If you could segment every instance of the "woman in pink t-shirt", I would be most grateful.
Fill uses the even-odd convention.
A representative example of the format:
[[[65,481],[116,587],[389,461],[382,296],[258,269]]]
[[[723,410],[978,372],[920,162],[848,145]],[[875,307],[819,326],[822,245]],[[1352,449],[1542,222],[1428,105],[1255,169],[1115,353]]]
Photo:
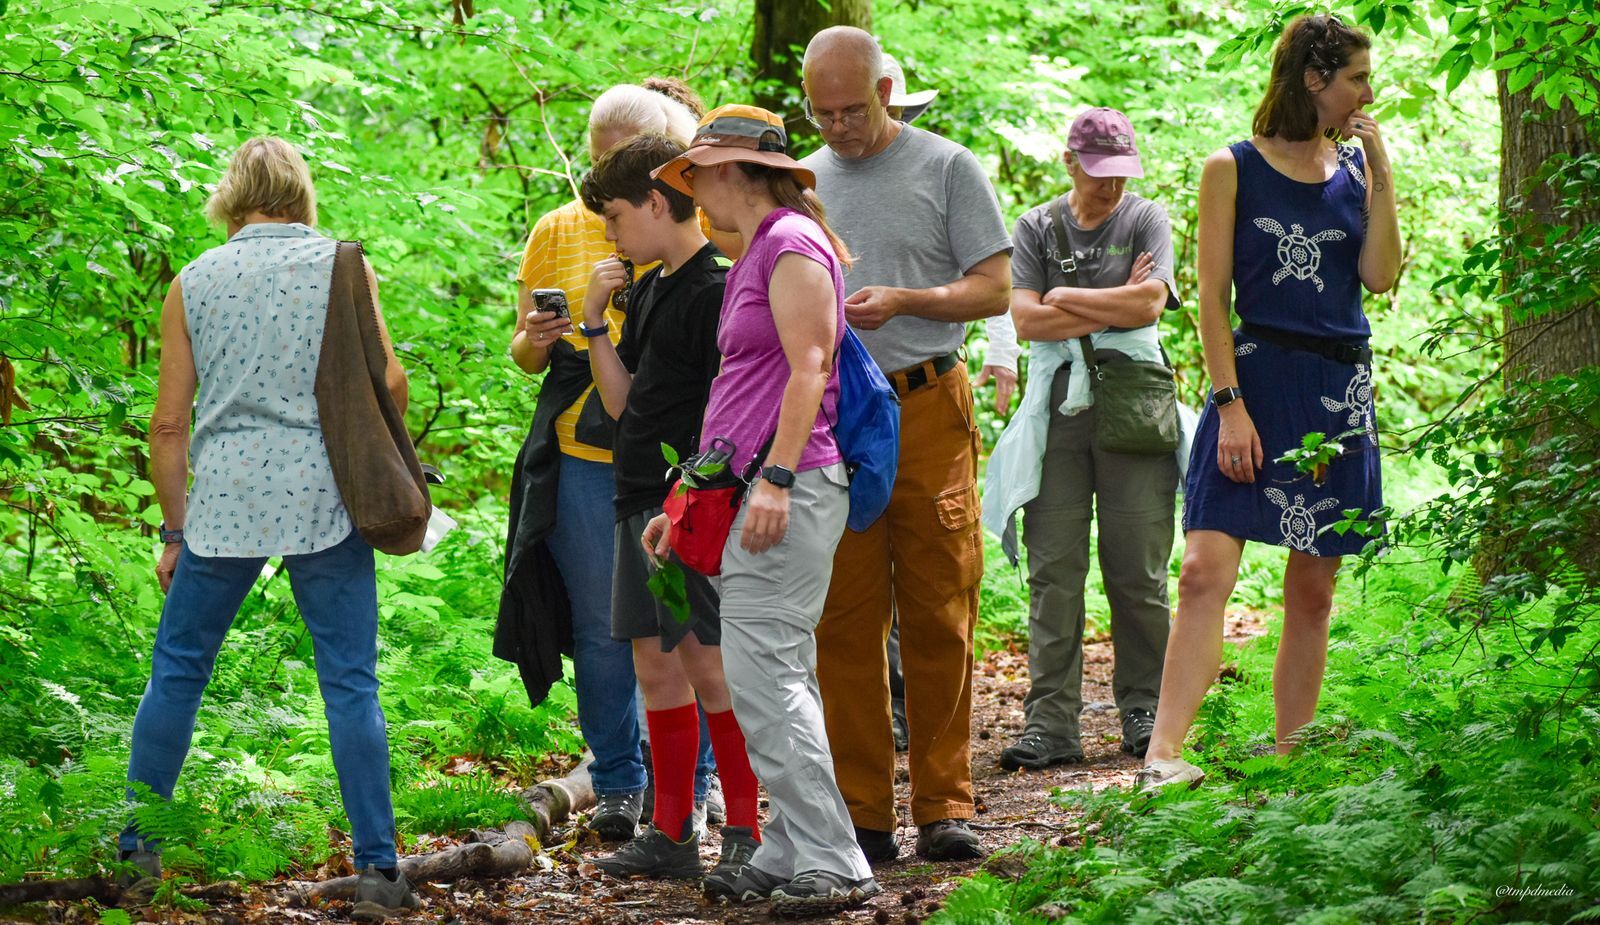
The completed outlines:
[[[838,384],[831,367],[844,331],[842,266],[851,259],[845,247],[826,225],[811,173],[787,155],[783,120],[762,109],[733,104],[707,114],[687,152],[655,171],[658,179],[694,197],[715,228],[739,232],[748,248],[728,274],[718,339],[723,365],[712,387],[699,439],[703,448],[719,437],[733,444],[732,469],[740,472],[772,441],[723,551],[721,578],[722,659],[735,714],[745,735],[752,768],[768,790],[770,815],[761,846],[746,866],[713,872],[704,882],[707,894],[739,903],[770,899],[777,914],[827,913],[859,904],[881,892],[859,847],[845,804],[836,785],[815,674],[815,634],[831,577],[833,555],[848,514],[848,478],[828,421],[837,417]],[[642,539],[658,556],[668,553],[665,515],[650,522]]]

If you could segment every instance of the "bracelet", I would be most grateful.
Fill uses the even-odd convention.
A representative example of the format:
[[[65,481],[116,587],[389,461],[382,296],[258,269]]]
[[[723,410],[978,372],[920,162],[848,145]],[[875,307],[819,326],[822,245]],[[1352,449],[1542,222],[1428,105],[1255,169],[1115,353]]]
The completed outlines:
[[[596,328],[591,328],[585,323],[579,323],[578,330],[585,338],[592,338],[601,336],[606,334],[609,329],[608,322],[602,319],[601,323]]]
[[[179,544],[184,542],[184,532],[181,528],[177,529],[168,529],[163,521],[159,528],[160,539],[163,544]]]

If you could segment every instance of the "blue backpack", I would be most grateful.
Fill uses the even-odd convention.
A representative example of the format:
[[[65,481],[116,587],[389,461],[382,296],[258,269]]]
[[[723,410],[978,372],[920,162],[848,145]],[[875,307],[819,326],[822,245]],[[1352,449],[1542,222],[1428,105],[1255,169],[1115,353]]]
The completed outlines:
[[[862,533],[881,516],[888,506],[897,472],[900,422],[900,402],[888,381],[853,330],[847,326],[835,365],[840,382],[837,422],[832,422],[835,437],[850,475],[848,528]]]

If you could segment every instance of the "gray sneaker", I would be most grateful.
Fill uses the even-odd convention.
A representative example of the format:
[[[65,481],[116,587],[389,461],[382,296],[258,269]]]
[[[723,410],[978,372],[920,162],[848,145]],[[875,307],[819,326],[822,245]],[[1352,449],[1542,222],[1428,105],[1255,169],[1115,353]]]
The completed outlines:
[[[772,914],[784,917],[795,917],[831,914],[859,906],[883,891],[872,877],[854,880],[840,874],[824,871],[807,871],[798,875],[788,883],[777,887],[771,892]]]
[[[703,891],[708,899],[736,904],[747,904],[769,899],[774,890],[788,882],[757,868],[749,862],[737,867],[725,867],[720,864],[704,878]]]
[[[719,826],[724,825],[726,821],[726,802],[719,775],[711,774],[707,781],[708,786],[705,800],[695,805],[698,810],[703,804],[706,823],[710,825]]]
[[[656,879],[698,879],[703,873],[699,857],[699,837],[693,834],[684,842],[675,842],[654,825],[649,825],[643,833],[626,843],[613,855],[597,859],[594,863],[604,873],[619,878],[638,876]]]
[[[379,921],[420,908],[420,901],[403,873],[396,871],[396,879],[391,881],[374,866],[369,866],[360,874],[350,918],[360,921]]]
[[[1015,771],[1021,769],[1040,770],[1059,765],[1084,762],[1085,756],[1077,737],[1070,738],[1049,736],[1034,732],[1027,732],[1012,745],[1003,750],[999,762],[1002,768],[1008,771]]]
[[[598,797],[596,806],[589,819],[588,827],[604,841],[624,841],[634,837],[642,812],[644,794],[640,792],[625,794],[609,794]]]
[[[119,862],[125,867],[117,874],[116,882],[125,888],[147,878],[162,878],[162,862],[159,854],[143,847],[144,843],[140,842],[140,848],[132,851],[120,851]]]

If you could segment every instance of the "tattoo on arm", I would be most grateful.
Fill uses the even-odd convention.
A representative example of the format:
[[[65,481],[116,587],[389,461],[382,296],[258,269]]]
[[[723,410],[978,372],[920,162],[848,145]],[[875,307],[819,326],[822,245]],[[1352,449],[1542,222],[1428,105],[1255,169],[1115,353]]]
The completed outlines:
[[[1386,182],[1380,179],[1376,181],[1375,190],[1377,192],[1385,192],[1387,188]]]

